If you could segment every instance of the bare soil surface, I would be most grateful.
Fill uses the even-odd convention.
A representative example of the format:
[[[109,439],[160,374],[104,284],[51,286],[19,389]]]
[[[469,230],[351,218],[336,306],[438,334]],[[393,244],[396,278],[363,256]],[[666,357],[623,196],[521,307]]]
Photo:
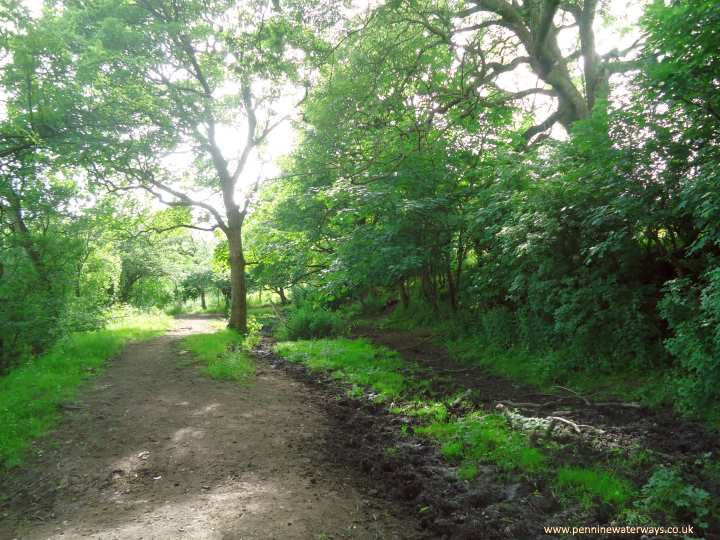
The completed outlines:
[[[32,459],[0,480],[0,539],[324,539],[418,538],[420,534],[406,507],[386,498],[359,466],[334,453],[338,418],[326,412],[324,395],[260,360],[256,377],[245,385],[209,379],[194,366],[182,365],[181,338],[189,333],[209,331],[210,318],[179,318],[175,329],[163,337],[129,345],[120,357],[110,362],[106,371],[83,389],[77,402],[69,405],[57,430],[35,443]]]

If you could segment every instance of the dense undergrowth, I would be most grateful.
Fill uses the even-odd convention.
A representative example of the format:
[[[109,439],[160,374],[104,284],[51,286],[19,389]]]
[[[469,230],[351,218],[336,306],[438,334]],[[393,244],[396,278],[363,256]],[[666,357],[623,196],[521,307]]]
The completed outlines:
[[[634,401],[650,406],[672,406],[681,414],[699,418],[716,428],[720,420],[720,409],[714,407],[692,408],[683,398],[686,387],[677,382],[683,377],[674,367],[661,364],[636,365],[630,362],[623,366],[597,355],[593,363],[586,363],[583,350],[569,345],[548,345],[544,339],[532,340],[534,330],[506,308],[498,308],[482,312],[461,314],[450,311],[436,311],[420,297],[415,297],[411,306],[406,308],[392,302],[392,296],[381,295],[367,298],[363,302],[350,303],[335,311],[318,306],[301,296],[297,305],[286,309],[278,334],[279,340],[308,339],[349,334],[357,326],[372,326],[430,334],[435,342],[447,348],[452,357],[462,363],[482,366],[492,373],[538,387],[549,392],[561,385],[590,396],[612,398]],[[389,301],[392,309],[386,309]]]
[[[25,363],[0,380],[0,468],[12,467],[21,463],[32,441],[52,428],[61,416],[60,405],[73,399],[79,386],[89,377],[99,373],[108,359],[118,354],[127,342],[148,339],[163,333],[172,325],[172,319],[160,313],[116,312],[106,329],[74,333],[57,343],[45,353]]]

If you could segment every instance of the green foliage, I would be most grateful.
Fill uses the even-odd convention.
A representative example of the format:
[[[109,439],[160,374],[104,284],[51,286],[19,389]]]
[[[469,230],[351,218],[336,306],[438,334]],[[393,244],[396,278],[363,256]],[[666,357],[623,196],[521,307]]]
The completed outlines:
[[[379,311],[395,309],[390,322],[438,328],[445,323],[457,355],[493,366],[505,374],[542,384],[591,378],[613,384],[623,377],[661,382],[663,387],[653,393],[649,384],[632,392],[653,402],[673,401],[681,411],[703,415],[718,398],[716,279],[720,233],[718,94],[718,7],[712,2],[654,2],[641,22],[648,37],[637,63],[641,72],[626,84],[630,100],[599,92],[585,114],[564,123],[569,138],[525,147],[515,121],[521,112],[490,91],[481,101],[465,101],[463,74],[439,38],[453,33],[451,4],[431,8],[399,4],[378,9],[373,19],[338,48],[334,62],[304,106],[307,126],[297,151],[285,162],[286,176],[263,193],[254,251],[264,254],[263,281],[304,284],[325,308],[338,309],[371,297],[388,299]],[[433,31],[407,17],[408,9],[435,15]],[[663,383],[678,377],[678,384]]]
[[[592,469],[576,467],[562,467],[557,472],[554,487],[561,495],[576,498],[588,507],[598,500],[607,503],[620,507],[626,503],[634,495],[634,488],[629,482],[618,477],[610,471],[599,469]]]
[[[522,471],[528,473],[537,473],[545,471],[548,467],[547,458],[541,450],[532,446],[526,434],[512,429],[504,416],[472,414],[450,422],[438,421],[416,428],[416,433],[434,438],[440,442],[443,455],[447,458],[462,463],[461,469],[466,478],[472,470],[477,471],[477,462],[493,463],[505,471]]]
[[[691,114],[696,124],[693,129],[703,130],[719,123],[720,99],[717,92],[717,77],[720,72],[720,54],[717,47],[717,29],[720,25],[720,10],[716,2],[709,0],[685,1],[669,3],[655,2],[650,5],[643,20],[643,25],[648,32],[647,52],[655,56],[646,68],[644,81],[654,96],[669,102]]]
[[[478,323],[464,325],[460,328],[454,327],[452,332],[448,332],[448,326],[444,324],[430,330],[437,334],[451,336],[442,340],[453,358],[463,363],[483,366],[491,373],[539,387],[548,393],[556,392],[555,385],[562,385],[587,395],[604,396],[615,398],[635,400],[651,405],[671,403],[676,397],[678,389],[675,383],[671,385],[667,384],[670,373],[651,371],[630,365],[613,367],[612,369],[594,364],[578,363],[577,352],[568,347],[538,348],[512,338],[517,335],[517,322],[501,315],[502,324],[498,325],[498,314],[491,312],[478,315]],[[490,320],[485,320],[486,314]]]
[[[720,400],[720,268],[714,268],[705,275],[702,284],[694,284],[688,279],[681,278],[668,282],[659,308],[675,334],[666,341],[668,350],[679,359],[683,377],[679,382],[679,394],[682,399],[681,403],[686,410],[708,407]]]
[[[0,423],[4,427],[0,432],[0,467],[10,467],[20,464],[31,442],[52,428],[60,417],[58,406],[74,398],[81,383],[93,374],[97,374],[107,360],[120,352],[126,342],[147,339],[162,334],[171,326],[171,319],[163,315],[126,311],[117,312],[106,329],[72,334],[56,344],[44,354],[25,363],[0,380]]]
[[[286,317],[278,333],[279,339],[284,340],[312,339],[338,336],[344,334],[347,325],[341,316],[326,309],[321,307],[314,307],[308,303],[291,309],[286,312]]]
[[[183,343],[195,356],[199,360],[206,365],[205,370],[212,378],[231,380],[242,382],[248,381],[255,373],[255,366],[248,352],[255,340],[241,335],[231,329],[227,329],[207,334],[194,334],[184,338]]]
[[[402,395],[407,389],[407,383],[404,373],[405,364],[396,352],[380,347],[374,346],[366,340],[334,339],[324,339],[315,341],[279,342],[276,347],[278,354],[290,361],[307,365],[312,371],[327,371],[334,377],[349,383],[359,390],[368,389],[375,393],[376,401],[389,401]]]
[[[706,490],[685,483],[678,471],[668,467],[660,467],[655,471],[646,484],[642,487],[641,496],[634,504],[635,510],[631,512],[636,520],[657,521],[656,516],[663,516],[683,522],[690,522],[702,528],[708,528],[708,519],[712,517],[717,508],[717,503]]]

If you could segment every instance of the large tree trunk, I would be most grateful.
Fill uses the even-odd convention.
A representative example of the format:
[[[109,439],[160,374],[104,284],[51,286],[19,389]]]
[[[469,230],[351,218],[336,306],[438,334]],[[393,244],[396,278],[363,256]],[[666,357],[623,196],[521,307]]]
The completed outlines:
[[[202,289],[200,291],[201,304],[201,308],[204,310],[208,309],[207,308],[206,302],[205,291],[206,290]]]
[[[242,333],[247,333],[247,309],[245,267],[246,265],[243,252],[242,239],[242,226],[241,223],[236,226],[228,229],[226,232],[230,252],[231,294],[230,317],[228,327]]]
[[[281,305],[287,305],[288,303],[287,297],[286,297],[285,293],[284,288],[280,287],[277,292],[278,292],[279,298],[280,296]]]

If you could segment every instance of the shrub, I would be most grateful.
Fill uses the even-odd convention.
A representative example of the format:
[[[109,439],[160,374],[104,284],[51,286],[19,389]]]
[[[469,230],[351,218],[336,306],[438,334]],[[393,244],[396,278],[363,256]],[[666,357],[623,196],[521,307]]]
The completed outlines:
[[[675,334],[665,342],[668,350],[679,362],[684,377],[678,388],[681,404],[688,411],[698,410],[720,398],[720,268],[715,268],[704,276],[706,281],[700,284],[694,283],[688,279],[678,279],[668,282],[659,306],[661,313]]]
[[[345,323],[341,316],[319,307],[313,307],[310,305],[303,305],[288,312],[288,316],[279,332],[279,336],[281,340],[313,339],[336,336],[343,334],[345,329]]]
[[[674,469],[666,467],[660,467],[654,473],[642,489],[642,498],[635,503],[635,507],[642,514],[656,514],[678,520],[686,520],[691,521],[704,528],[708,527],[707,521],[712,514],[713,501],[709,493],[705,490],[685,483],[679,473]]]

